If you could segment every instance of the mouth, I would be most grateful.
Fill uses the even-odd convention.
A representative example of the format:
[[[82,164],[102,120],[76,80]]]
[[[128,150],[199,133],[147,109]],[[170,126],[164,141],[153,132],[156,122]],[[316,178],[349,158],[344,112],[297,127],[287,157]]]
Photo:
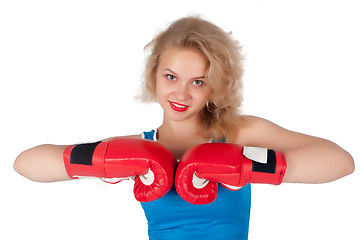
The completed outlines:
[[[175,111],[179,112],[183,112],[187,110],[189,106],[181,104],[174,102],[169,101],[170,105],[171,108]]]

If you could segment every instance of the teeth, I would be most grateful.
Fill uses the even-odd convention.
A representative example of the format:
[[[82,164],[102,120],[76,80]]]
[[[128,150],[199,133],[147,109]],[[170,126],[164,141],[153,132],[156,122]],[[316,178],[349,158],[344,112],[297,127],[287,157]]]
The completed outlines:
[[[172,104],[175,106],[181,108],[186,108],[186,106],[181,105],[174,103]]]

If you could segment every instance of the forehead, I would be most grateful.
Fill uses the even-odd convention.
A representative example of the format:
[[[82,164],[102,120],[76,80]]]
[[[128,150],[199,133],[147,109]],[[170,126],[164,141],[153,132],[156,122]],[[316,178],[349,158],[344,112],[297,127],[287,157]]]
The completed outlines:
[[[177,71],[181,72],[184,71],[191,72],[195,74],[205,74],[208,67],[208,61],[206,57],[200,51],[195,48],[189,48],[169,47],[163,51],[160,57],[159,64],[159,70],[163,70],[167,68],[177,73]]]

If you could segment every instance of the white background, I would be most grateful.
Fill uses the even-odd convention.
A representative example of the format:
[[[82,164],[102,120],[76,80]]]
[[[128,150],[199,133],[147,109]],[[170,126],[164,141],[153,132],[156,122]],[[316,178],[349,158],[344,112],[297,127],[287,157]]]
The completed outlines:
[[[192,0],[172,1],[85,1],[74,0],[56,1],[8,1],[0,2],[0,86],[1,122],[0,199],[1,239],[147,239],[147,224],[141,207],[133,198],[131,181],[111,185],[95,180],[85,180],[51,183],[34,183],[13,172],[12,165],[17,155],[23,150],[43,143],[66,144],[93,141],[113,136],[135,134],[160,126],[162,114],[160,107],[155,104],[139,103],[133,99],[138,90],[144,62],[143,48],[158,31],[174,20],[195,12],[233,33],[243,46],[246,57],[244,83],[244,113],[263,117],[289,129],[329,139],[337,143],[352,154],[356,163],[355,174],[334,182],[320,185],[286,184],[277,187],[254,185],[249,239],[360,239],[360,175],[357,167],[361,157],[360,122],[361,39],[360,34],[361,10],[356,1],[309,1],[259,1],[199,1]]]

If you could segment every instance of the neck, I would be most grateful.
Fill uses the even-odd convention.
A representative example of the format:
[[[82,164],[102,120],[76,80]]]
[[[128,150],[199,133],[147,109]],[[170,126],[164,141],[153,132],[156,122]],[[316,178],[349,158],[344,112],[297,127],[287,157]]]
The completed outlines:
[[[179,122],[175,121],[170,121],[165,118],[163,120],[163,124],[159,127],[158,131],[159,137],[165,140],[166,139],[171,138],[175,138],[181,141],[185,141],[196,138],[208,138],[208,136],[205,136],[201,129],[201,127],[199,119],[189,119],[182,121]]]

